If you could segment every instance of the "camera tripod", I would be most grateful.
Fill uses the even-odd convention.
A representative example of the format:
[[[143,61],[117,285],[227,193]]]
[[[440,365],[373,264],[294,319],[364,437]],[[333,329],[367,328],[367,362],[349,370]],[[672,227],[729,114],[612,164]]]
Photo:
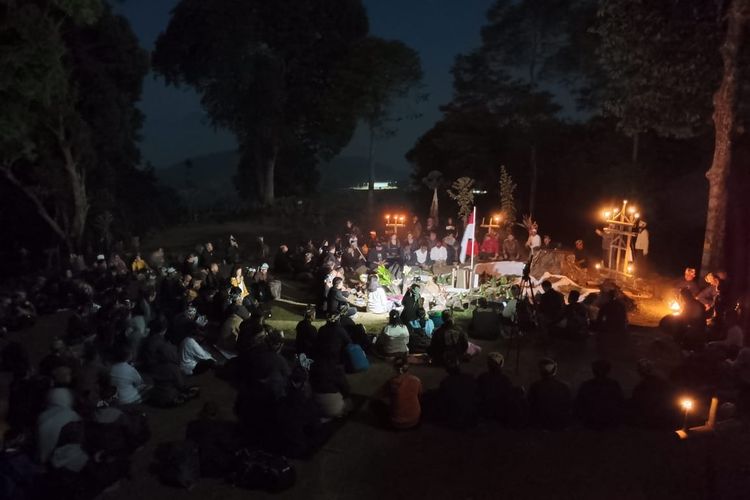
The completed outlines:
[[[520,285],[520,293],[516,300],[516,307],[514,324],[510,330],[510,336],[507,340],[506,358],[510,359],[511,355],[515,353],[515,366],[516,374],[518,374],[520,369],[521,337],[525,336],[537,323],[535,308],[535,294],[532,282],[531,283],[530,272],[533,256],[530,256],[528,261],[524,267]],[[521,309],[527,317],[521,320],[519,317],[519,309]]]

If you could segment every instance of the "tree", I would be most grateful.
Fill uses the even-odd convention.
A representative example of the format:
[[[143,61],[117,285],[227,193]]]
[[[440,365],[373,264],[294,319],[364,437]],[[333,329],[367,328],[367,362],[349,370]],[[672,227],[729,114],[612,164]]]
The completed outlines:
[[[40,0],[36,2],[12,2],[5,0],[0,5],[5,13],[0,24],[0,37],[4,41],[0,48],[0,59],[3,69],[0,79],[0,98],[4,103],[0,112],[0,172],[5,180],[28,199],[41,219],[70,248],[81,245],[90,206],[87,190],[87,166],[84,155],[90,146],[85,124],[76,110],[77,94],[66,59],[68,52],[63,36],[66,29],[95,23],[103,8],[98,0]]]
[[[731,0],[726,9],[726,31],[721,49],[723,68],[720,85],[714,95],[713,103],[714,107],[715,146],[712,164],[706,175],[709,183],[708,211],[702,261],[702,273],[725,268],[727,255],[732,255],[733,273],[739,288],[745,291],[750,283],[747,254],[748,244],[746,192],[731,190],[730,179],[740,180],[740,185],[747,187],[746,160],[747,162],[745,121],[747,117],[748,96],[743,88],[743,80],[748,69],[748,53],[750,49],[747,38],[747,31],[750,26],[750,4],[743,0]],[[732,219],[741,223],[732,225],[738,231],[729,238],[727,232],[730,205],[739,206],[739,213],[735,208]],[[727,241],[732,241],[737,248],[733,250]],[[741,147],[746,150],[743,156]]]
[[[461,177],[452,183],[451,189],[447,190],[448,196],[457,203],[459,209],[458,212],[459,216],[466,225],[469,215],[471,214],[474,203],[474,193],[473,191],[475,180],[468,177]]]
[[[344,64],[339,76],[341,80],[358,102],[358,115],[366,124],[369,137],[368,160],[369,183],[368,190],[371,209],[372,207],[375,178],[375,144],[377,139],[394,135],[393,124],[409,116],[393,116],[394,106],[410,97],[419,102],[424,96],[417,95],[423,76],[420,59],[417,52],[400,41],[383,39],[371,36],[358,43],[352,52],[350,60]]]
[[[595,23],[589,30],[599,37],[596,52],[601,76],[597,99],[603,113],[617,118],[619,129],[632,139],[631,162],[637,164],[639,155],[639,137],[651,130],[664,137],[693,137],[708,128],[711,105],[711,95],[716,87],[720,71],[716,55],[720,38],[720,28],[717,22],[716,2],[708,2],[701,0],[665,1],[601,0],[599,4]]]
[[[360,0],[280,0],[273,2],[258,0],[182,0],[173,11],[169,26],[158,38],[153,59],[154,68],[171,84],[192,86],[201,96],[201,102],[214,126],[228,129],[237,136],[242,158],[235,181],[243,195],[253,192],[266,204],[274,203],[277,163],[287,147],[304,152],[316,161],[334,155],[349,142],[357,121],[352,104],[330,99],[335,93],[334,72],[349,55],[354,45],[363,39],[368,30],[367,17]]]
[[[500,187],[500,194],[501,210],[503,217],[503,223],[507,225],[511,225],[515,223],[516,217],[515,192],[517,186],[508,172],[505,166],[503,165],[500,170],[500,179],[499,183]]]

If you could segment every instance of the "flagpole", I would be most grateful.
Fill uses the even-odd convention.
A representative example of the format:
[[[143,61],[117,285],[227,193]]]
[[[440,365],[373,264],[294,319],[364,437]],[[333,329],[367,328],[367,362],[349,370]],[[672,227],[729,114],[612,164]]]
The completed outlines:
[[[476,225],[477,221],[476,214],[476,205],[473,209],[473,232],[471,241],[471,245],[469,249],[470,253],[470,269],[471,267],[470,276],[470,283],[469,290],[472,291],[474,287],[474,250],[476,242]]]

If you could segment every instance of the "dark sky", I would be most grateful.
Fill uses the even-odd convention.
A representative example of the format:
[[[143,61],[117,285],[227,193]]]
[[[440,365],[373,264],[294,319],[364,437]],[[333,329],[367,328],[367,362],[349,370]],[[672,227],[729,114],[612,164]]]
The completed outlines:
[[[371,33],[384,38],[399,39],[417,50],[421,55],[429,101],[420,105],[421,118],[401,124],[396,136],[377,145],[378,162],[408,168],[403,157],[419,137],[440,118],[439,106],[448,102],[451,96],[451,76],[449,72],[455,55],[478,45],[480,29],[485,20],[484,16],[494,0],[364,0],[370,19]],[[170,165],[191,157],[235,148],[235,142],[231,134],[224,131],[214,131],[207,123],[195,92],[165,86],[162,80],[149,76],[144,83],[142,108],[147,118],[143,130],[142,150],[144,157],[158,167]],[[168,25],[170,11],[179,0],[128,0],[118,8],[131,22],[144,47],[151,50],[159,33]],[[365,135],[358,132],[352,142],[341,155],[365,156],[367,149]]]

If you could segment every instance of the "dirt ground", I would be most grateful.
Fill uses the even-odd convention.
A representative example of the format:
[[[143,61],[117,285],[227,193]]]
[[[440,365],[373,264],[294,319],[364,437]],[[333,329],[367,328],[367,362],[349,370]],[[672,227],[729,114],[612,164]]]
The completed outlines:
[[[696,440],[679,442],[672,433],[643,431],[629,428],[606,432],[595,432],[576,428],[563,432],[513,431],[485,421],[471,431],[458,432],[427,424],[408,432],[393,432],[380,427],[365,406],[353,414],[312,460],[295,462],[297,482],[293,489],[273,497],[295,499],[443,498],[452,499],[514,498],[581,499],[748,498],[750,464],[745,453],[750,440],[745,434],[716,439],[719,444]],[[527,386],[536,378],[536,363],[541,356],[551,356],[559,362],[560,377],[576,387],[590,375],[589,362],[602,356],[613,362],[613,373],[628,394],[636,381],[635,360],[647,354],[664,370],[676,363],[679,355],[653,328],[634,326],[626,337],[615,339],[591,339],[584,343],[557,342],[542,350],[529,343],[521,349],[517,374],[512,353],[506,366],[514,382]],[[218,402],[226,417],[232,418],[233,389],[211,374],[203,374],[194,381],[202,386],[202,397],[181,408],[165,410],[147,408],[154,438],[134,456],[132,477],[104,497],[110,500],[140,498],[209,499],[262,498],[272,495],[236,489],[218,480],[203,480],[190,491],[163,486],[148,470],[157,443],[182,439],[187,424],[207,400]],[[64,324],[64,314],[41,318],[33,329],[12,335],[30,347],[36,360],[43,354],[49,340]],[[368,372],[349,376],[354,394],[370,397],[391,374],[391,367],[376,359]],[[464,367],[470,373],[479,374],[483,369],[486,353],[496,349],[507,354],[506,347],[499,342],[480,342],[484,353]],[[414,366],[411,371],[423,380],[426,389],[436,387],[443,375],[441,368]],[[294,321],[302,308],[285,304],[273,310],[280,327]],[[369,317],[365,322],[370,331],[379,329],[379,322]],[[721,496],[711,496],[706,488],[711,485]],[[732,464],[711,474],[718,463]],[[700,407],[696,412],[696,424],[702,417]]]
[[[458,432],[427,424],[408,432],[394,432],[381,428],[365,406],[353,413],[322,449],[309,461],[296,461],[297,485],[278,495],[236,489],[218,480],[203,480],[189,491],[163,486],[149,470],[155,447],[161,442],[183,439],[186,425],[207,401],[216,401],[227,418],[232,418],[233,390],[210,372],[194,379],[202,387],[201,397],[180,408],[166,410],[146,408],[153,434],[151,441],[134,455],[131,478],[103,497],[108,500],[165,498],[198,500],[251,498],[310,499],[530,499],[611,500],[735,498],[750,499],[750,433],[733,433],[712,439],[679,441],[672,432],[655,432],[624,428],[615,431],[597,432],[576,428],[561,432],[504,429],[493,423],[483,422],[473,430]],[[584,343],[554,342],[543,349],[528,341],[520,350],[517,372],[515,355],[501,342],[479,342],[483,353],[464,368],[473,375],[482,372],[487,352],[498,350],[506,355],[506,368],[514,382],[528,387],[537,376],[537,360],[546,355],[558,360],[560,377],[575,388],[590,376],[590,362],[601,357],[612,361],[613,373],[628,395],[637,381],[635,363],[640,357],[650,357],[664,373],[680,361],[679,351],[654,328],[666,309],[662,296],[640,303],[638,312],[630,317],[633,324],[627,335],[620,338],[591,338]],[[153,241],[170,248],[192,249],[196,241],[217,240],[233,233],[243,243],[262,233],[271,247],[280,243],[287,228],[237,222],[218,226],[209,224],[178,228],[155,235]],[[8,336],[22,341],[31,351],[34,361],[40,360],[53,336],[64,333],[65,313],[40,318],[34,328]],[[382,361],[374,360],[368,372],[349,376],[354,394],[370,398],[392,374],[392,369]],[[303,306],[285,301],[274,307],[272,325],[285,331],[290,341]],[[411,372],[421,378],[427,390],[436,387],[443,376],[441,368],[414,365]],[[361,320],[373,334],[379,330],[385,320],[364,315]],[[7,392],[7,374],[0,374],[0,412],[4,412]],[[705,419],[705,402],[700,402],[694,413],[694,425]],[[466,314],[459,316],[459,323],[466,326]]]

